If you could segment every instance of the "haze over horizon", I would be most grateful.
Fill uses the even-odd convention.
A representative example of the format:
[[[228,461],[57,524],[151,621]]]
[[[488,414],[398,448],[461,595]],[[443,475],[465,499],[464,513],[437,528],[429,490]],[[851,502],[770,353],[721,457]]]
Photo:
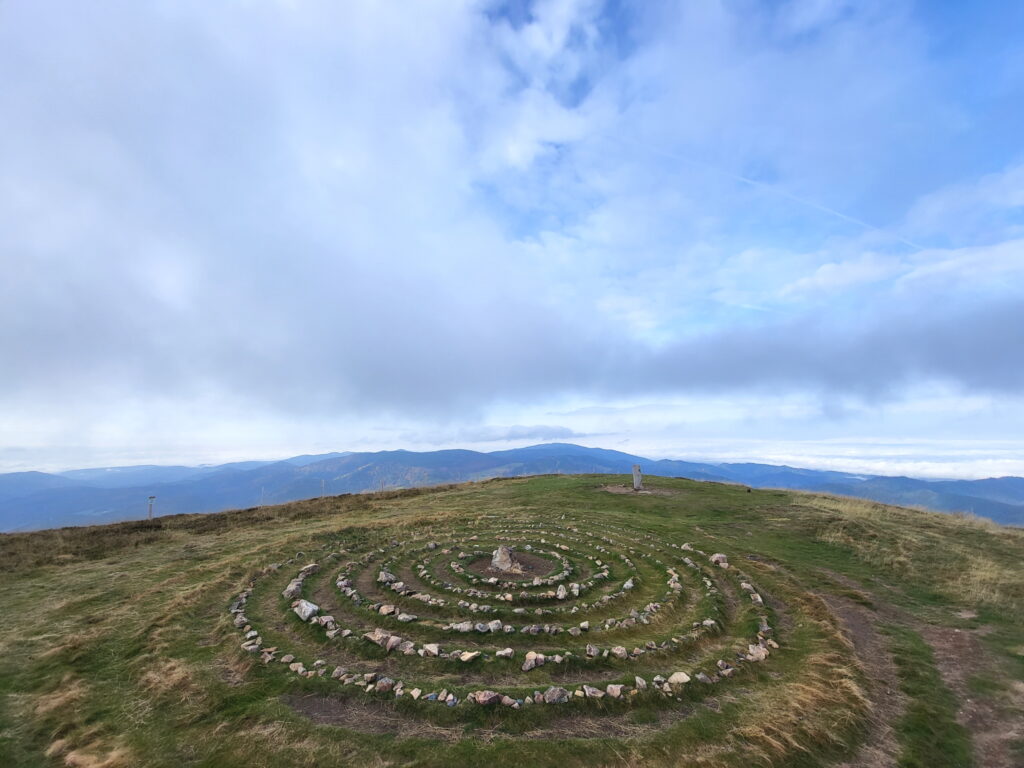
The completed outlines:
[[[660,458],[773,463],[879,474],[962,479],[1024,474],[1024,99],[1024,5],[986,0],[970,4],[827,0],[621,4],[617,2],[268,3],[239,7],[203,3],[82,5],[43,1],[0,3],[0,444],[0,472],[281,458],[304,453],[458,447],[484,451],[559,440]]]

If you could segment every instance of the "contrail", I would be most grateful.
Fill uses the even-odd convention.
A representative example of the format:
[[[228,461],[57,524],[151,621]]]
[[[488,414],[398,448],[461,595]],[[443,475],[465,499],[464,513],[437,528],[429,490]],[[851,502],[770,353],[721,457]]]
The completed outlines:
[[[718,174],[789,200],[804,206],[827,214],[866,230],[882,234],[903,244],[917,251],[925,250],[923,247],[892,232],[813,201],[802,198],[778,187],[714,166],[708,163],[635,142],[611,136],[606,136],[614,141],[624,144],[714,173]]]

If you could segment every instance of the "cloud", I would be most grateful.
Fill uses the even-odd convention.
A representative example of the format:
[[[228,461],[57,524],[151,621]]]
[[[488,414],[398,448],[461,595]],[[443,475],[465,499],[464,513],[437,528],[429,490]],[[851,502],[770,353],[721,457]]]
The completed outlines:
[[[288,422],[346,448],[377,422],[402,435],[430,427],[465,440],[566,439],[588,431],[526,417],[571,398],[597,408],[619,399],[718,393],[773,399],[795,393],[887,403],[930,381],[983,392],[1012,392],[1021,382],[1019,243],[1014,239],[1020,169],[1006,158],[984,158],[999,175],[930,167],[964,141],[956,118],[973,109],[932,56],[927,27],[905,3],[805,2],[740,7],[722,3],[647,3],[620,11],[600,2],[540,2],[511,8],[492,3],[260,5],[239,9],[202,3],[57,8],[45,2],[0,5],[0,155],[5,169],[0,184],[0,423],[30,414],[42,442],[179,440],[245,443],[253,434],[287,431]],[[913,235],[936,247],[919,252],[901,239]],[[997,128],[980,108],[971,118]]]

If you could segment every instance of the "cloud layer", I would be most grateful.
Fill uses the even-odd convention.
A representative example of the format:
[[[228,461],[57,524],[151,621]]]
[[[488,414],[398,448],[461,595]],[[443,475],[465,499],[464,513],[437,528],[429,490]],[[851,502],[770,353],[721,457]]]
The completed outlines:
[[[970,414],[970,397],[996,397],[1012,422],[1024,420],[1017,398],[1024,383],[1024,176],[1003,135],[1021,111],[1022,70],[1012,36],[989,30],[985,41],[964,38],[934,53],[958,20],[895,2],[646,3],[637,8],[581,0],[528,3],[274,3],[219,7],[210,3],[62,5],[11,2],[0,7],[0,267],[0,445],[39,456],[55,445],[145,453],[147,443],[262,450],[309,442],[344,449],[382,429],[381,446],[403,434],[435,434],[437,441],[531,440],[601,431],[599,424],[551,423],[544,409],[732,396],[761,411],[790,396],[835,404],[817,438],[848,429],[837,413],[901,403],[924,387],[944,388]],[[968,79],[982,41],[989,80]],[[803,428],[779,422],[780,438]]]

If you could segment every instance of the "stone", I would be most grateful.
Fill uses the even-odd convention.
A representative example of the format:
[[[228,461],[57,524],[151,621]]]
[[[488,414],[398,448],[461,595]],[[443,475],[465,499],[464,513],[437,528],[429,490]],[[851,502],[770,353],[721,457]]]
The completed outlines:
[[[631,576],[627,581],[623,583],[622,588],[624,590],[630,590],[634,588],[635,584],[634,580]]]
[[[391,635],[386,631],[379,627],[369,632],[364,634],[363,638],[376,645],[384,648]]]
[[[303,583],[303,579],[293,579],[282,593],[282,596],[288,599],[293,599],[298,598],[301,593]]]
[[[667,680],[668,685],[675,687],[682,686],[690,681],[690,676],[684,672],[675,672]]]
[[[621,646],[616,646],[610,649],[611,655],[619,659],[625,659],[628,657],[628,653],[625,647]]]
[[[421,689],[417,688],[413,688],[413,689],[409,691],[409,696],[414,700],[418,700],[422,693]]]
[[[522,573],[522,568],[515,562],[510,548],[504,545],[500,545],[492,554],[491,568],[502,572],[511,573]]]
[[[729,566],[726,555],[721,553],[715,553],[709,558],[711,563],[718,565],[723,568],[728,568]]]
[[[496,692],[489,690],[483,690],[470,693],[467,697],[467,699],[481,706],[487,706],[495,704],[501,700],[502,695]]]
[[[380,583],[384,583],[386,584],[393,583],[397,580],[396,576],[385,570],[381,570],[378,575],[377,581]]]
[[[394,614],[398,612],[398,608],[394,605],[389,604],[385,604],[380,607],[379,611],[380,615],[387,616]]]
[[[568,593],[564,583],[557,588],[556,595],[557,599],[561,600],[565,600]]]
[[[647,683],[645,679],[639,676],[635,676],[635,686],[638,690],[642,691],[647,689]]]
[[[287,654],[282,656],[280,660],[281,663],[289,664],[295,660],[295,656],[291,654]]]
[[[387,677],[383,677],[376,681],[374,688],[376,692],[389,692],[395,687],[395,681]]]
[[[639,491],[643,490],[641,465],[635,463],[632,467],[633,491]]]
[[[398,613],[397,620],[404,623],[411,622],[417,620],[418,616],[402,612],[404,613]]]
[[[514,649],[510,648],[506,648],[496,652],[495,656],[498,658],[512,658],[514,655]]]
[[[400,646],[404,639],[399,636],[395,635],[391,635],[386,641],[384,647],[387,652],[389,652]]]
[[[521,668],[523,672],[527,672],[544,664],[545,658],[543,654],[539,654],[533,651],[529,651],[526,655],[525,660]]]
[[[472,651],[474,652],[465,651],[459,657],[462,662],[470,662],[476,659],[481,655],[481,651]]]
[[[618,684],[610,684],[606,686],[606,692],[609,697],[617,699],[621,698],[624,685]]]
[[[319,612],[319,607],[309,601],[303,599],[299,599],[292,603],[292,608],[302,621],[307,621]]]
[[[547,704],[559,704],[566,703],[571,695],[569,693],[565,688],[553,686],[548,688],[543,694],[543,701]]]
[[[440,651],[440,646],[435,643],[428,643],[422,646],[426,656],[435,657],[439,655]]]
[[[584,695],[588,698],[599,699],[605,697],[605,692],[597,688],[588,685],[584,685],[583,688]]]

